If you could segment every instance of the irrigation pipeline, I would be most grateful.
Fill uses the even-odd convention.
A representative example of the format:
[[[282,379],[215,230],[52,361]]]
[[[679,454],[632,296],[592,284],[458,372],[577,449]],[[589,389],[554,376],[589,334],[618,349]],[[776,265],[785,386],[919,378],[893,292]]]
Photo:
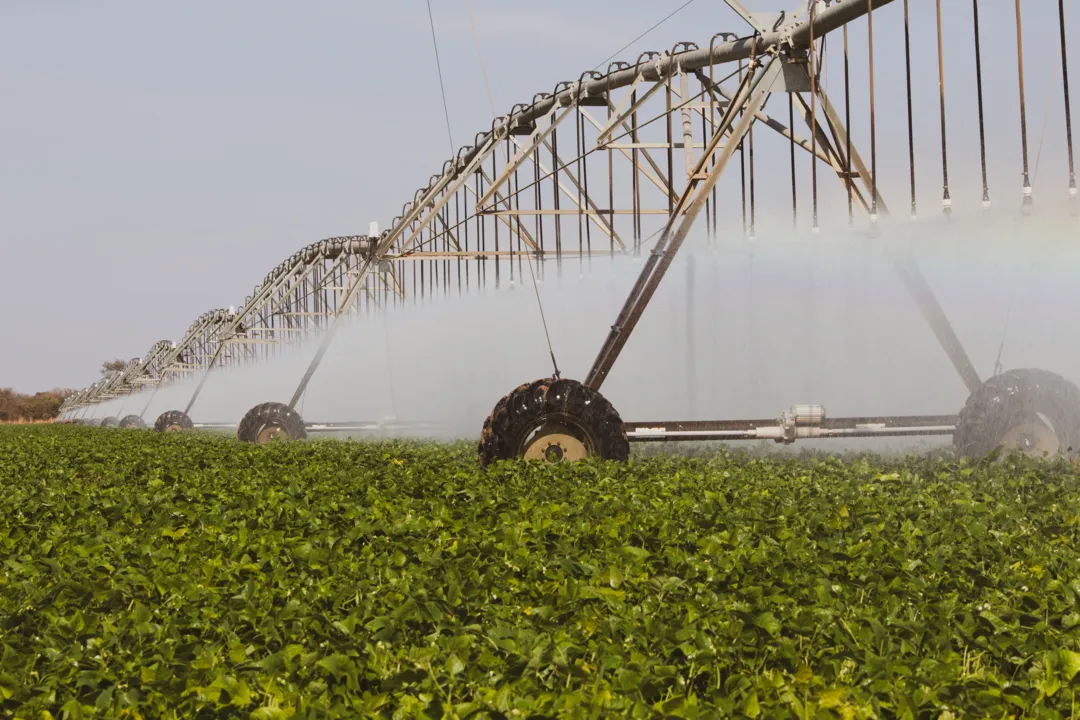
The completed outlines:
[[[500,258],[510,254],[510,282],[524,277],[523,265],[527,261],[553,364],[557,370],[538,285],[546,265],[540,260],[552,252],[544,243],[545,233],[555,237],[554,259],[562,262],[564,253],[572,254],[574,223],[560,216],[577,214],[578,254],[592,253],[591,230],[607,228],[611,253],[626,247],[615,231],[616,215],[627,215],[626,234],[633,225],[634,248],[639,250],[654,226],[643,226],[647,214],[670,215],[682,180],[672,157],[681,146],[691,157],[694,149],[711,144],[717,117],[724,114],[724,102],[716,96],[727,93],[714,78],[716,63],[732,62],[742,82],[747,59],[760,57],[765,49],[790,49],[795,59],[809,53],[810,112],[801,94],[795,99],[812,135],[806,141],[762,113],[760,117],[771,130],[782,131],[789,148],[792,184],[791,215],[793,224],[800,220],[800,187],[796,144],[811,153],[813,217],[817,228],[819,202],[829,202],[818,180],[817,157],[832,164],[847,194],[849,222],[853,223],[856,200],[870,211],[872,233],[880,213],[889,213],[877,189],[879,185],[877,150],[874,11],[889,0],[843,0],[819,9],[817,1],[809,7],[808,22],[787,17],[770,30],[756,30],[753,37],[738,38],[728,34],[717,34],[706,50],[682,43],[666,53],[643,53],[636,64],[613,63],[605,75],[587,71],[574,82],[559,83],[552,92],[535,95],[531,105],[518,105],[506,116],[496,118],[489,131],[478,134],[474,145],[460,150],[417,194],[380,237],[358,239],[371,245],[371,250],[357,251],[357,260],[335,269],[304,258],[296,266],[295,274],[267,280],[241,307],[240,315],[218,327],[208,325],[180,349],[184,354],[169,371],[152,373],[151,378],[190,378],[216,364],[231,365],[242,359],[272,355],[289,339],[309,330],[321,330],[341,313],[365,302],[370,313],[372,292],[381,292],[384,302],[400,303],[440,282],[433,273],[455,257],[470,259],[458,264],[459,286],[463,267],[467,277],[474,259],[478,285],[488,279],[492,265],[497,284],[501,270]],[[870,170],[852,144],[852,123],[862,122],[863,113],[852,109],[851,53],[847,23],[867,14],[869,89]],[[759,209],[758,183],[770,184],[757,157],[759,141],[766,141],[753,122],[733,144],[740,156],[739,196],[744,237],[755,238],[759,231]],[[842,120],[832,108],[826,88],[821,86],[827,33],[841,27],[844,32],[844,84],[845,110]],[[979,2],[971,3],[975,49],[975,80],[978,97],[979,143],[984,205],[989,203],[987,135],[996,116],[985,113],[983,80]],[[917,210],[915,148],[914,88],[911,54],[913,24],[908,0],[904,0],[903,25],[911,207],[913,216]],[[1021,0],[1015,0],[1017,43],[1017,68],[1020,94],[1025,208],[1032,206],[1031,186],[1038,177],[1045,125],[1033,173],[1029,169]],[[943,8],[938,0],[926,12],[936,12],[942,160],[943,200],[947,210],[952,190],[948,175],[947,101],[945,89]],[[1076,196],[1064,0],[1058,0],[1058,22],[1071,198]],[[352,279],[407,267],[404,261],[427,255],[434,259],[414,262],[412,291],[396,274],[387,279],[373,278],[367,296],[351,290]],[[589,180],[596,181],[596,155],[608,158],[607,209],[590,199]],[[713,183],[702,200],[706,209],[706,229],[711,241],[721,232],[718,187]],[[511,161],[512,142],[521,145],[524,163],[531,154],[536,176],[526,171],[523,183]],[[609,128],[595,138],[586,136],[586,118],[601,128],[605,124],[589,116],[588,106],[604,107]],[[452,138],[433,17],[429,14],[448,135]],[[567,142],[566,132],[542,127],[574,112],[574,143]],[[620,155],[633,159],[632,179],[615,175],[611,159]],[[540,152],[561,147],[577,155],[569,161],[552,152],[552,168],[541,167]],[[633,208],[628,198],[616,209],[616,184],[623,188],[633,185]],[[702,92],[682,91],[688,73],[702,80]],[[521,215],[534,215],[537,244],[523,225]],[[686,120],[695,112],[701,112],[700,141]],[[668,178],[664,177],[663,160],[648,167],[650,149],[655,156],[666,152]],[[477,49],[489,102],[493,99],[478,41]],[[95,389],[100,400],[118,395],[113,385]],[[683,114],[682,143],[672,126],[677,112]],[[448,238],[457,244],[455,233],[464,235],[465,248],[450,248]],[[624,88],[626,97],[614,105],[613,91]],[[505,245],[498,232],[510,227],[510,245]],[[493,180],[486,175],[505,163],[505,171]],[[476,248],[468,247],[469,233],[476,226]],[[485,237],[494,225],[495,252]],[[232,327],[244,319],[237,332],[218,332],[223,327]],[[794,102],[789,102],[788,121],[795,122]],[[819,103],[828,121],[827,127],[817,115]],[[475,214],[471,209],[469,191],[477,197]],[[527,146],[511,136],[529,137]],[[740,106],[737,117],[743,118],[748,110]],[[478,39],[470,8],[474,42]],[[529,195],[535,194],[535,206],[529,207]],[[451,291],[444,273],[443,290]],[[660,189],[659,195],[648,185],[650,181]],[[331,301],[320,300],[330,289]],[[707,87],[703,67],[709,66]],[[657,92],[648,109],[644,103]],[[257,320],[254,331],[249,319]],[[868,189],[869,203],[862,193]]]

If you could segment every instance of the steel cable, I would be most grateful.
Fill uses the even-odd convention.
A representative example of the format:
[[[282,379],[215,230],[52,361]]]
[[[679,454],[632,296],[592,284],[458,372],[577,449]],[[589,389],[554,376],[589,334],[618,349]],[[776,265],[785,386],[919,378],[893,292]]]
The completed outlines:
[[[438,50],[434,23],[430,0],[427,0],[427,7],[429,18],[436,61],[442,99],[451,155],[455,153],[455,146],[452,138],[451,125],[449,115],[444,83],[441,68],[441,63]]]
[[[694,2],[696,0],[689,0],[682,5],[628,43],[604,60],[596,65],[593,69],[595,71],[616,57],[621,53],[646,36]]]

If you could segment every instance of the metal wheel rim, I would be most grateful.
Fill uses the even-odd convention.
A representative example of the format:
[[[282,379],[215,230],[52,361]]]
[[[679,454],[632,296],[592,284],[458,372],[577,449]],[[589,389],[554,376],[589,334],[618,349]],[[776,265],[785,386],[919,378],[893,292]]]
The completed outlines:
[[[183,430],[183,427],[178,424],[174,423],[167,426],[164,430],[165,433],[180,432]]]
[[[1049,421],[1041,413],[1037,413],[1035,418],[1027,422],[1021,423],[1009,429],[1002,438],[1001,443],[1008,450],[1019,448],[1026,454],[1032,456],[1040,456],[1044,454],[1055,455],[1061,451],[1061,442]]]
[[[281,426],[276,424],[270,424],[262,426],[256,436],[256,442],[261,444],[277,440],[287,440],[291,439],[287,430]]]
[[[538,460],[551,464],[559,462],[575,462],[589,457],[595,453],[594,443],[582,426],[567,415],[545,415],[525,436],[520,446],[520,454],[524,460]]]

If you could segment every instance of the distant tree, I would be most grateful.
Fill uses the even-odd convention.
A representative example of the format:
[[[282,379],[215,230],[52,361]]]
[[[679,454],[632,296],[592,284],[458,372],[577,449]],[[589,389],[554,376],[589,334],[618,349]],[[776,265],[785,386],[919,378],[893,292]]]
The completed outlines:
[[[0,422],[9,422],[14,420],[18,411],[17,402],[18,395],[12,388],[0,388]]]
[[[126,367],[127,362],[121,359],[116,359],[114,360],[104,362],[101,367],[101,374],[104,376],[108,376],[114,372],[122,371]]]
[[[0,388],[0,422],[44,421],[56,418],[63,400],[75,391],[66,389],[56,389],[31,395],[20,394],[9,388]]]

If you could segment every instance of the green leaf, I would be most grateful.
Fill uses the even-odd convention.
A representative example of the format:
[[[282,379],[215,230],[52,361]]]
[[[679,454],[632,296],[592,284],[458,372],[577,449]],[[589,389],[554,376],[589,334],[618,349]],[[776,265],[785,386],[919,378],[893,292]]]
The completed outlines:
[[[829,709],[839,707],[842,703],[846,694],[845,689],[831,689],[821,693],[818,697],[818,703],[821,707]]]
[[[637,560],[644,560],[650,557],[651,553],[646,549],[630,545],[626,545],[622,549],[625,554]]]
[[[743,705],[742,712],[747,716],[753,718],[757,717],[760,713],[760,706],[759,706],[757,694],[753,692],[747,699]]]
[[[465,668],[464,662],[455,654],[451,653],[447,658],[445,665],[446,670],[452,677],[461,673]]]
[[[70,719],[71,720],[82,720],[85,716],[82,706],[74,698],[64,703],[61,709],[61,717]]]
[[[353,670],[353,661],[347,656],[340,653],[335,653],[319,660],[317,665],[326,670],[336,677],[339,677],[345,673]]]
[[[755,620],[757,625],[774,637],[778,635],[781,629],[781,624],[772,612],[765,612],[758,614]]]
[[[1080,653],[1075,652],[1067,649],[1061,649],[1059,652],[1059,661],[1061,665],[1061,673],[1066,681],[1071,681],[1080,671]]]
[[[135,623],[139,624],[148,623],[152,618],[152,614],[149,609],[140,602],[136,601],[132,610],[132,618]]]
[[[144,665],[140,667],[140,681],[145,685],[149,685],[155,682],[157,676],[158,662],[151,665]]]
[[[240,679],[235,687],[230,691],[231,699],[231,704],[238,707],[246,707],[252,704],[253,698],[250,690],[245,680]]]

